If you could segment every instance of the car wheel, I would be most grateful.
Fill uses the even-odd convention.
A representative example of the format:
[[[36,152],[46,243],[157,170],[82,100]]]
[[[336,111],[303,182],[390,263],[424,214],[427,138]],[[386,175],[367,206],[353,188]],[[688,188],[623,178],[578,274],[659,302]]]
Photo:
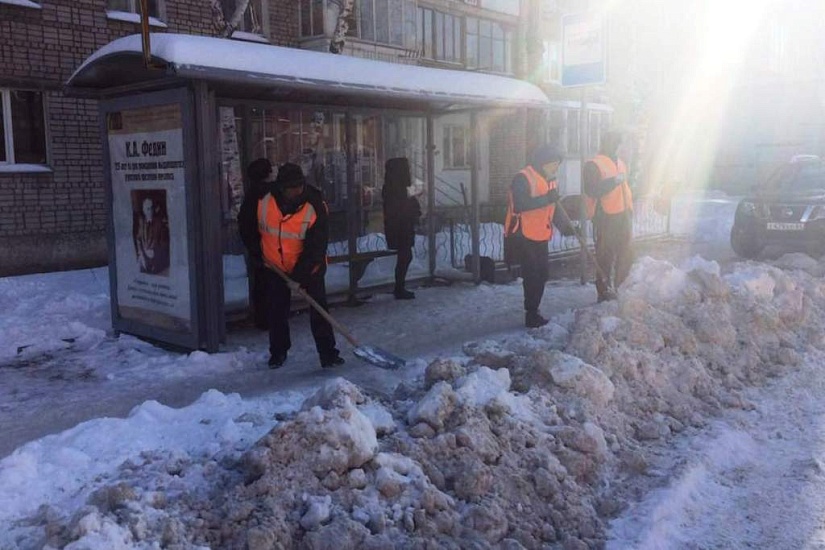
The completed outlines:
[[[731,245],[734,252],[737,256],[747,259],[751,259],[755,258],[761,253],[764,248],[764,246],[754,239],[743,232],[734,228],[731,232]]]

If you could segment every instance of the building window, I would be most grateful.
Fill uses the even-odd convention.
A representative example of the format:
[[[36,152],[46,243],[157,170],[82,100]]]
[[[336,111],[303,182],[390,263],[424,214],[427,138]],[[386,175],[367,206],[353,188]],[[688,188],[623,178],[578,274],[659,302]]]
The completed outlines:
[[[107,0],[107,10],[112,11],[116,11],[140,14],[141,10],[140,5],[140,0]],[[148,0],[149,16],[159,19],[163,19],[162,15],[162,0]]]
[[[268,22],[268,4],[266,0],[249,0],[247,7],[235,26],[235,31],[244,32],[262,36],[267,36],[269,27]],[[225,20],[229,23],[235,16],[236,9],[241,0],[220,0]]]
[[[578,153],[580,149],[580,119],[578,110],[569,110],[567,113],[567,153],[571,154],[574,153]]]
[[[554,109],[549,112],[546,121],[546,136],[547,142],[562,149],[564,148],[565,142],[564,142],[566,118],[566,111],[563,109]]]
[[[46,164],[46,138],[43,102],[43,94],[39,92],[18,90],[0,89],[0,164]]]
[[[544,81],[551,83],[560,83],[561,79],[561,71],[560,46],[559,42],[553,41],[543,41],[543,53],[542,57],[544,72]]]
[[[349,30],[349,35],[368,41],[397,46],[404,46],[404,28],[407,0],[355,0],[355,14]]]
[[[301,0],[299,13],[301,30],[301,37],[324,36],[324,22],[325,0]]]
[[[466,28],[466,66],[470,68],[505,73],[512,73],[512,49],[513,35],[512,31],[493,21],[468,17],[465,22]]]
[[[418,8],[417,38],[422,57],[442,61],[458,63],[462,62],[462,21],[460,17],[425,8]]]
[[[352,12],[348,20],[348,36],[371,42],[403,47],[405,43],[405,35],[412,30],[414,24],[407,21],[415,16],[413,0],[355,0]],[[344,0],[300,0],[300,15],[301,37],[332,35],[334,28],[324,29],[324,15],[329,12],[338,13],[337,4]]]
[[[590,125],[588,135],[589,146],[588,151],[591,154],[597,154],[601,146],[601,140],[605,133],[606,133],[610,123],[610,113],[594,111],[590,113]]]
[[[469,129],[463,126],[451,125],[445,125],[444,130],[443,149],[444,169],[469,169],[469,150],[470,146],[469,139]]]

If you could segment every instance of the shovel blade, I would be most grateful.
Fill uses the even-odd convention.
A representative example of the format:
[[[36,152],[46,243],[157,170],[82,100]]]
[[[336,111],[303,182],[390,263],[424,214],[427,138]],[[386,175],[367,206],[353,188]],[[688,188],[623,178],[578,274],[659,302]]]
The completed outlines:
[[[355,356],[375,366],[386,369],[394,370],[402,367],[406,365],[406,360],[379,348],[368,346],[357,346],[352,350]]]

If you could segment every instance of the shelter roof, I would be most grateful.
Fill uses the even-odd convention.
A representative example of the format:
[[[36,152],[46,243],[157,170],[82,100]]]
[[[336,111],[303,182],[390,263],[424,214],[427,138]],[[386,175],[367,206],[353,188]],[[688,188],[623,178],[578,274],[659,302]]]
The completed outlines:
[[[104,46],[87,58],[69,79],[67,86],[69,91],[91,90],[100,93],[113,88],[163,80],[205,80],[223,96],[264,98],[299,102],[413,109],[444,109],[450,107],[545,107],[549,100],[537,86],[518,79],[475,72],[441,69],[255,43],[213,37],[160,33],[151,35],[152,59],[165,66],[165,70],[147,69],[143,65],[141,35],[132,35],[118,39]]]

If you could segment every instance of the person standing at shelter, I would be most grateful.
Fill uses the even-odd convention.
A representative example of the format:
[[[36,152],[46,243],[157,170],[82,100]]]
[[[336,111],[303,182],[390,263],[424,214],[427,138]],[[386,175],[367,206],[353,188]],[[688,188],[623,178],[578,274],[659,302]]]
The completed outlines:
[[[625,164],[617,155],[622,142],[622,135],[617,132],[608,132],[603,136],[599,154],[584,165],[584,188],[588,213],[593,223],[595,246],[595,259],[597,264],[596,287],[599,302],[616,298],[615,289],[620,286],[627,276],[633,261],[632,241],[633,203],[632,195],[627,178],[627,170]]]
[[[267,274],[267,269],[261,260],[260,247],[260,239],[257,224],[249,227],[242,226],[242,219],[249,218],[255,218],[258,203],[266,194],[270,186],[273,169],[271,162],[265,158],[258,158],[250,163],[247,169],[247,175],[248,185],[239,211],[238,220],[241,237],[244,243],[250,242],[258,248],[255,252],[247,245],[249,251],[246,260],[250,291],[250,304],[252,308],[255,326],[263,331],[268,329],[267,295],[265,281]],[[250,234],[244,235],[244,231]]]
[[[555,205],[559,198],[556,179],[558,169],[564,157],[554,146],[546,145],[537,148],[530,156],[530,163],[514,177],[509,191],[507,212],[505,220],[505,238],[512,243],[515,260],[520,264],[524,291],[525,325],[529,328],[541,327],[549,321],[540,315],[539,308],[548,276],[548,243],[553,234],[552,220],[554,215]]]
[[[267,294],[270,356],[268,363],[271,368],[278,368],[285,363],[291,343],[288,319],[290,311],[291,291],[302,287],[322,308],[327,309],[325,284],[326,262],[326,251],[328,243],[328,211],[320,190],[307,184],[300,166],[287,162],[279,168],[275,182],[268,187],[265,195],[258,200],[254,217],[247,209],[239,220],[244,241],[252,256],[256,256],[262,264],[276,267],[288,275],[293,281],[289,286],[273,269],[267,269],[264,275]],[[310,311],[310,324],[322,368],[332,367],[345,363],[337,348],[332,325],[312,307]]]
[[[408,269],[413,257],[413,249],[415,242],[415,227],[421,215],[421,209],[417,198],[409,192],[413,189],[409,160],[404,157],[388,159],[385,164],[385,175],[382,193],[385,234],[388,248],[397,250],[397,258],[395,270],[395,280],[394,295],[396,299],[408,300],[415,298],[415,294],[405,288],[405,282]]]

